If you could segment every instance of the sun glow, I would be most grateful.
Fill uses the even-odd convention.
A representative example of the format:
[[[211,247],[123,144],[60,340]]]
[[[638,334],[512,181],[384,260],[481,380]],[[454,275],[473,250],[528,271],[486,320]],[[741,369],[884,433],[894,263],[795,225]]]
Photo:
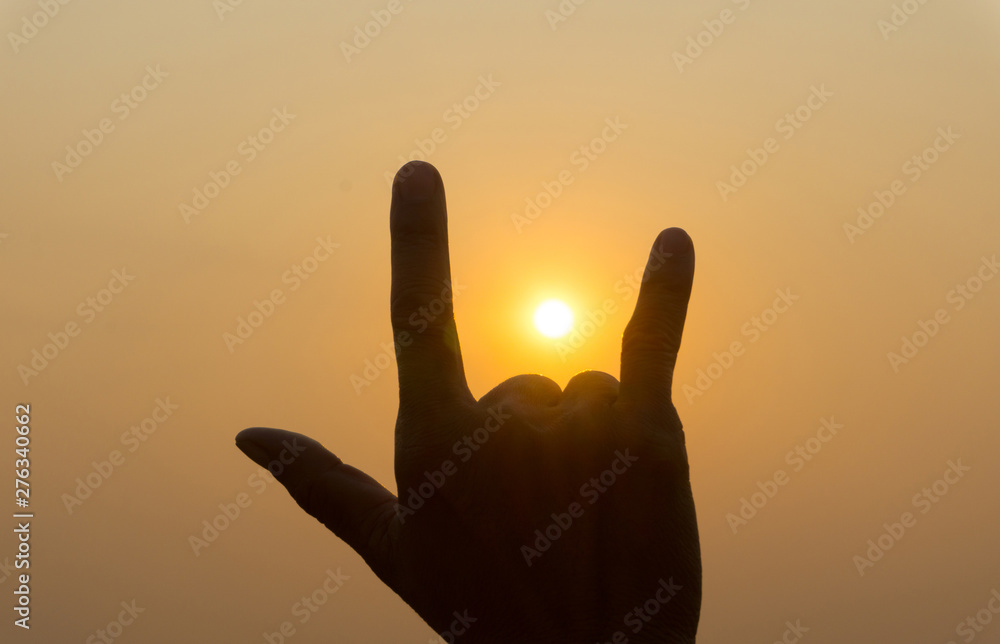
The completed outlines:
[[[558,338],[563,336],[571,330],[574,316],[572,311],[563,301],[551,299],[543,302],[537,307],[534,316],[534,323],[537,330],[543,335],[550,338]]]

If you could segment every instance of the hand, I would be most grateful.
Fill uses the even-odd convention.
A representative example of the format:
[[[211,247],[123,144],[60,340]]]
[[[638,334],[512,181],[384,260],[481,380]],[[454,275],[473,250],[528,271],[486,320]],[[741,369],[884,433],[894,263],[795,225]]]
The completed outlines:
[[[688,234],[676,228],[663,231],[654,244],[633,315],[623,335],[621,382],[597,370],[577,374],[564,389],[541,375],[521,375],[505,381],[477,401],[466,383],[451,300],[445,195],[441,177],[429,163],[412,162],[401,169],[394,182],[390,214],[392,280],[390,309],[398,356],[399,407],[395,430],[395,470],[398,498],[366,474],[346,464],[312,439],[280,429],[247,428],[235,438],[240,449],[261,466],[276,461],[285,441],[297,440],[303,451],[276,476],[299,505],[357,551],[374,571],[448,642],[605,643],[694,642],[701,604],[700,548],[682,426],[671,400],[671,383],[693,279],[694,253]],[[420,333],[408,320],[422,307],[442,311]]]

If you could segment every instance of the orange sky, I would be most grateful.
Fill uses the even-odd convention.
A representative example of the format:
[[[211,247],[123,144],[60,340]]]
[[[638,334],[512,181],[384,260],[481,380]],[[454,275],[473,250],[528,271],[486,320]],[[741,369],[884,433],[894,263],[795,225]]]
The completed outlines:
[[[0,628],[4,641],[81,642],[119,616],[124,601],[145,609],[122,634],[121,642],[262,641],[285,620],[297,625],[293,642],[424,642],[433,633],[353,552],[303,512],[232,445],[238,429],[265,424],[308,433],[391,488],[396,375],[389,354],[388,178],[407,159],[420,154],[440,168],[448,194],[455,307],[470,387],[477,396],[516,373],[542,372],[562,384],[583,368],[618,373],[619,338],[634,305],[636,275],[660,229],[680,225],[695,239],[699,265],[673,393],[687,432],[706,572],[701,642],[776,641],[799,619],[810,642],[964,641],[957,625],[986,606],[1000,583],[997,448],[1000,295],[996,168],[1000,166],[1000,8],[986,0],[928,3],[727,0],[674,4],[590,0],[561,16],[558,3],[187,1],[159,4],[15,1],[3,10],[0,266],[3,270],[3,405],[32,404],[33,630],[27,638],[7,620]],[[535,305],[562,297],[577,313],[577,346],[541,337],[530,325]],[[241,494],[248,507],[197,555],[189,541]],[[303,621],[295,605],[337,571],[349,577],[325,605]],[[857,561],[906,512],[913,523],[882,559],[866,567]],[[79,483],[115,457],[118,463],[88,498],[66,505]],[[1,565],[17,551],[12,530],[0,530]],[[976,642],[1000,638],[999,621],[977,633]],[[0,566],[0,591],[14,593],[14,579]]]

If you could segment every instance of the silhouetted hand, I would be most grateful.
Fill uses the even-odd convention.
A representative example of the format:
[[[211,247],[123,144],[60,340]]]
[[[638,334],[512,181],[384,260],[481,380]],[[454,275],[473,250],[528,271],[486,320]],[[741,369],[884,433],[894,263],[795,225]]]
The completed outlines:
[[[541,375],[520,375],[504,382],[477,401],[467,387],[451,300],[445,193],[439,173],[428,163],[410,162],[396,175],[390,212],[392,280],[391,315],[398,354],[400,400],[395,432],[395,470],[398,498],[366,474],[344,463],[314,440],[279,429],[250,428],[237,435],[237,446],[262,467],[278,458],[286,442],[296,439],[305,450],[277,476],[298,504],[356,550],[374,571],[448,642],[531,643],[694,642],[701,602],[700,550],[682,426],[671,400],[671,383],[693,279],[694,253],[688,234],[678,228],[662,231],[654,245],[634,313],[623,335],[621,381],[596,370],[577,374],[564,389]]]

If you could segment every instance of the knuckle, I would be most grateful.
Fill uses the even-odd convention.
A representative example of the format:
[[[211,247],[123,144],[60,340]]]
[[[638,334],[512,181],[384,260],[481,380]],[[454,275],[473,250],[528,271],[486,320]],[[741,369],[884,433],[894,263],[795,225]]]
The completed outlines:
[[[449,319],[453,318],[453,307],[449,286],[438,279],[413,277],[408,279],[404,285],[392,291],[390,298],[390,308],[393,324],[400,328],[412,327],[417,329],[429,326],[441,326],[446,324]]]
[[[643,327],[628,327],[623,335],[622,344],[623,353],[638,355],[649,355],[658,359],[667,358],[676,358],[680,338],[677,333],[664,329],[654,329],[647,325]]]

